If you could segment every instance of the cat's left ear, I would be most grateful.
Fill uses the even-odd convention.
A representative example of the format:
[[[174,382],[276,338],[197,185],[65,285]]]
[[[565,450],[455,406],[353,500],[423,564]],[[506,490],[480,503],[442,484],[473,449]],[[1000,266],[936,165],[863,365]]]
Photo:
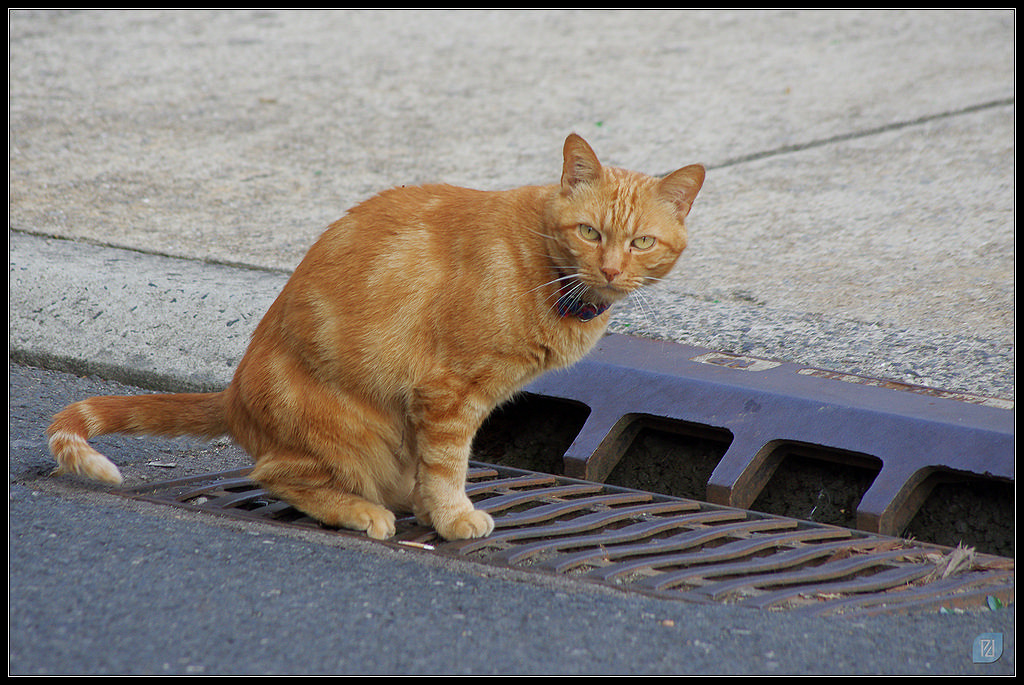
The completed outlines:
[[[698,193],[702,186],[705,179],[705,167],[699,164],[693,164],[680,169],[661,179],[656,186],[656,195],[676,205],[678,218],[682,220],[687,216]]]
[[[563,193],[568,194],[579,184],[594,182],[600,179],[602,167],[595,153],[586,141],[578,135],[574,133],[568,136],[563,147],[563,169],[561,179],[561,185]]]

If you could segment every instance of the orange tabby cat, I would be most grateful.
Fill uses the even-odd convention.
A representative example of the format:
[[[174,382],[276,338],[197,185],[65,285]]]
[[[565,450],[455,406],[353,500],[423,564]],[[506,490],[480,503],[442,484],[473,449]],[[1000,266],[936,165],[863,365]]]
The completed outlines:
[[[385,538],[395,533],[395,511],[410,511],[448,540],[489,535],[494,526],[490,515],[474,508],[464,491],[472,438],[492,409],[542,372],[576,362],[592,348],[608,324],[608,306],[667,274],[686,245],[684,220],[704,180],[704,167],[692,164],[661,179],[601,165],[588,143],[574,133],[565,140],[561,182],[492,193],[439,185],[391,189],[361,203],[328,228],[300,264],[259,325],[229,387],[221,392],[90,398],[71,405],[58,414],[47,431],[60,470],[119,484],[119,470],[85,441],[110,432],[158,435],[230,436],[256,460],[251,477],[269,491],[325,524],[365,531],[370,537]]]

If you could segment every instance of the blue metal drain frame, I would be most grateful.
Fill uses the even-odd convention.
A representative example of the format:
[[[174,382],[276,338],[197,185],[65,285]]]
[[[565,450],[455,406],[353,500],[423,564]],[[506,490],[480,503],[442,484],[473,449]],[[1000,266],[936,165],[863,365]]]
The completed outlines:
[[[729,433],[733,439],[707,483],[707,502],[748,509],[771,477],[786,446],[808,446],[877,458],[882,467],[857,506],[857,529],[888,535],[898,535],[917,512],[931,490],[944,475],[1006,481],[1014,480],[1014,404],[1008,401],[844,374],[785,362],[741,356],[668,342],[610,334],[582,361],[567,370],[548,373],[525,388],[527,393],[582,404],[590,410],[583,428],[564,456],[565,476],[604,483],[646,416]]]

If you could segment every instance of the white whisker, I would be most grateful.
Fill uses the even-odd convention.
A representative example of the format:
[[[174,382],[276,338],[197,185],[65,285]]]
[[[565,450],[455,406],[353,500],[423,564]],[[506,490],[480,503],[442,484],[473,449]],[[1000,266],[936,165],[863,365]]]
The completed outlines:
[[[641,289],[637,289],[630,293],[630,299],[640,311],[646,324],[651,325],[656,324],[657,318],[657,314],[646,292]]]
[[[553,236],[539,232],[530,228],[526,227],[526,230],[538,236],[548,239],[553,240],[557,239]]]
[[[650,316],[643,298],[639,293],[634,291],[634,292],[630,294],[630,300],[639,311],[645,323],[649,324],[651,323]]]
[[[560,303],[565,304],[581,302],[584,294],[589,291],[589,286],[578,280],[564,293],[560,291],[555,294],[555,298],[550,308],[552,310],[556,310]]]
[[[553,285],[562,281],[568,281],[574,279],[576,275],[566,275],[550,280],[539,285],[527,291],[526,291],[525,295],[536,291],[551,285]]]

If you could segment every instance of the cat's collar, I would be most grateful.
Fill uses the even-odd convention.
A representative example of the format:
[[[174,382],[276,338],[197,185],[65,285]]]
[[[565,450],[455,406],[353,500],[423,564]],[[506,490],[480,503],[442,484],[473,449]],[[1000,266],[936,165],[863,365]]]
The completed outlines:
[[[559,292],[559,297],[556,303],[556,308],[560,317],[574,317],[584,322],[589,321],[599,316],[609,309],[610,305],[605,303],[597,304],[585,301],[578,292],[574,292],[574,286],[579,286],[572,281],[564,281]]]

